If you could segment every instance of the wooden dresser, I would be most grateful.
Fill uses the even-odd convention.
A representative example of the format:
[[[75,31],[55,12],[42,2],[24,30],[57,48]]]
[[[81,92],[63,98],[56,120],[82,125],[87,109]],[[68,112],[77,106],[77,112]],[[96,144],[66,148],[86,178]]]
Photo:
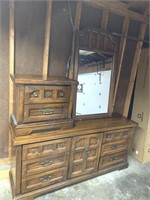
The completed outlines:
[[[23,77],[18,76],[12,77],[14,84],[14,110],[11,116],[10,131],[15,152],[15,160],[12,168],[10,172],[10,180],[14,199],[29,200],[44,194],[96,176],[112,171],[125,168],[128,166],[127,157],[130,146],[132,136],[136,123],[133,122],[122,117],[112,117],[100,119],[91,119],[74,121],[72,117],[73,101],[76,88],[76,81],[68,81],[70,80],[52,78],[45,81],[39,78],[32,80],[31,77]]]

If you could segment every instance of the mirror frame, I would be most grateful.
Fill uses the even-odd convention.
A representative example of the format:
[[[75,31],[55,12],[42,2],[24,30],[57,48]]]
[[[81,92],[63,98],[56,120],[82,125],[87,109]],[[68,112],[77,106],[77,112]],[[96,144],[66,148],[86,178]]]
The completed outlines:
[[[113,94],[114,90],[115,74],[115,68],[116,58],[117,46],[118,44],[116,38],[114,38],[112,39],[113,36],[99,29],[87,28],[89,29],[80,30],[76,30],[75,37],[74,66],[74,80],[78,80],[79,56],[79,50],[94,51],[92,52],[101,53],[110,54],[113,56],[112,69],[111,67],[112,73],[111,71],[110,88],[108,104],[108,112],[106,113],[93,114],[81,115],[76,115],[77,92],[77,89],[76,91],[73,112],[74,118],[77,120],[88,119],[99,118],[110,117],[112,116],[113,108]],[[101,40],[102,36],[103,38],[103,45],[98,45]],[[109,48],[110,46],[111,48],[111,49]],[[107,41],[109,40],[110,42]]]

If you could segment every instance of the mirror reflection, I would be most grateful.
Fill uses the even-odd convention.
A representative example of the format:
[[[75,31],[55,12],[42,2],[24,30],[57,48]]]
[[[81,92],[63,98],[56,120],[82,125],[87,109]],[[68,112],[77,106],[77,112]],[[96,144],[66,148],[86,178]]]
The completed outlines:
[[[111,79],[113,64],[113,55],[109,54],[83,50],[79,50],[78,69],[78,82],[79,82],[77,90],[76,112],[76,115],[86,115],[97,114],[108,113],[109,106],[110,88]]]

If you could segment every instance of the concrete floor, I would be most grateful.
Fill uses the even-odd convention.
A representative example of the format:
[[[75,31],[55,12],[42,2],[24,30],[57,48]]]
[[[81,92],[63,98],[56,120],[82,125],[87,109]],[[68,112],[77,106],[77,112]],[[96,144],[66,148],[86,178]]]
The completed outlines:
[[[150,163],[144,164],[139,163],[139,162],[132,158],[129,158],[129,168],[121,171],[117,171],[101,176],[95,178],[88,181],[83,182],[52,193],[36,198],[36,200],[150,200]],[[0,180],[0,200],[10,200],[12,199],[10,191],[9,179]],[[1,169],[0,167],[0,173],[3,173]]]

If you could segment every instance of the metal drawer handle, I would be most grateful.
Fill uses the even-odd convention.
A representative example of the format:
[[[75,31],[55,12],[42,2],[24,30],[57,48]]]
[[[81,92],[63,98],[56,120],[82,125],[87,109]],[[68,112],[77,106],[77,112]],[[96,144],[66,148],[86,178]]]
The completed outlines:
[[[52,176],[53,175],[48,175],[50,176],[46,176],[38,179],[42,182],[47,182],[51,180]]]
[[[55,109],[40,109],[41,112],[45,115],[52,115],[54,110]]]
[[[85,153],[88,154],[90,153],[90,149],[86,148],[88,149],[85,149]]]
[[[112,134],[107,134],[106,138],[111,138]]]
[[[50,166],[52,164],[53,160],[44,160],[46,161],[42,161],[40,164],[44,167]]]
[[[111,149],[116,149],[118,145],[116,144],[115,144],[111,146]]]
[[[33,97],[37,98],[38,97],[38,93],[36,92],[34,92],[33,95]]]
[[[84,150],[84,152],[83,159],[86,160],[88,156],[89,152],[90,154],[90,148],[89,150],[88,148]]]
[[[118,159],[118,157],[114,157],[110,159],[110,161],[114,161]]]
[[[61,92],[59,93],[62,98],[64,95],[64,94],[65,93]]]

